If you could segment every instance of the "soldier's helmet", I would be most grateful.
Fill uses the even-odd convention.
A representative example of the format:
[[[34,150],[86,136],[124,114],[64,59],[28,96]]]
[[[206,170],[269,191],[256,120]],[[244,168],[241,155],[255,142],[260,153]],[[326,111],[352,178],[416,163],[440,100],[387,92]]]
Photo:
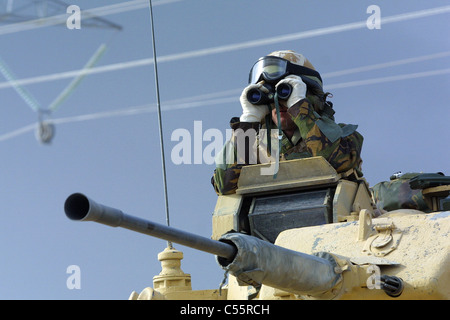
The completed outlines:
[[[282,50],[278,51],[275,51],[266,56],[260,58],[253,66],[250,71],[249,78],[249,83],[257,83],[262,80],[264,80],[269,83],[276,83],[281,79],[288,75],[294,75],[301,76],[304,81],[314,81],[316,86],[322,90],[323,85],[321,76],[319,72],[317,72],[311,62],[304,56],[291,50]],[[314,85],[312,82],[306,84]]]

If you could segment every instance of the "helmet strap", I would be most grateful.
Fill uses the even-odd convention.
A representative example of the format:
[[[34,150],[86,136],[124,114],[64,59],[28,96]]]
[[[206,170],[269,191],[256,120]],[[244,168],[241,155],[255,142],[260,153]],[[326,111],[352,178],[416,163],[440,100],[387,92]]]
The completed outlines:
[[[280,108],[278,98],[278,94],[276,91],[274,95],[274,100],[277,116],[278,137],[278,155],[275,160],[276,162],[276,168],[273,178],[276,179],[279,167],[279,157],[281,150],[281,142],[283,135],[283,133],[281,127],[280,112]],[[271,141],[271,137],[270,135],[270,139]]]

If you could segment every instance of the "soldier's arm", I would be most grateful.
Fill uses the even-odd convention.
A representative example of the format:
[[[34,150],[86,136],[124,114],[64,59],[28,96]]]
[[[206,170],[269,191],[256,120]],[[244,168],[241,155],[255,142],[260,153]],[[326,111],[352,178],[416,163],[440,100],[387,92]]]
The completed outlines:
[[[248,163],[250,149],[249,146],[243,146],[242,153],[237,151],[237,140],[236,133],[245,132],[248,130],[253,129],[256,135],[259,127],[259,123],[241,122],[237,118],[233,118],[230,125],[233,130],[233,135],[229,141],[228,140],[216,158],[216,167],[213,175],[211,179],[211,182],[217,194],[225,195],[235,193],[242,166],[249,164]]]
[[[217,167],[214,171],[214,173],[211,179],[211,182],[217,194],[221,195],[234,194],[237,188],[237,183],[239,178],[240,172],[243,165],[235,163],[233,165],[229,165],[226,169],[224,169]]]

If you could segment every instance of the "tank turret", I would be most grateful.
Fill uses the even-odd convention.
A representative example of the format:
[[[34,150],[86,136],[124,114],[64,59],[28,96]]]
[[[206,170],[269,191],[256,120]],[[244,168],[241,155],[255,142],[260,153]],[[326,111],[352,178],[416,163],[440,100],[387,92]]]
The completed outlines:
[[[449,186],[441,186],[436,190],[423,191],[435,205],[430,213],[408,209],[399,209],[379,215],[373,202],[367,182],[352,171],[338,174],[322,156],[281,162],[277,176],[260,174],[266,165],[243,166],[236,194],[219,196],[212,218],[213,226],[211,239],[147,221],[99,204],[81,194],[73,194],[65,202],[65,213],[71,220],[94,221],[114,227],[121,227],[184,245],[216,255],[218,264],[229,274],[228,284],[224,288],[192,291],[190,284],[190,276],[181,271],[180,263],[182,253],[169,246],[158,257],[162,265],[162,272],[154,278],[153,288],[147,287],[140,294],[133,292],[129,299],[450,299],[450,265],[449,251],[450,213],[441,209],[438,200],[448,196]]]

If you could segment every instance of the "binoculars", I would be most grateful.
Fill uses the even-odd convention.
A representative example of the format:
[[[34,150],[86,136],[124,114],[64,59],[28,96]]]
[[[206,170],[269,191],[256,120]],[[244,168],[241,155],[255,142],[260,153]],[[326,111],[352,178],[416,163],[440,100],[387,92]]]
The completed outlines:
[[[274,101],[275,90],[272,86],[268,84],[264,84],[264,87],[270,91],[267,93],[259,89],[253,89],[249,90],[247,94],[247,98],[249,102],[255,105],[259,105],[268,104]],[[281,84],[277,87],[276,92],[279,99],[286,100],[288,99],[292,91],[292,87],[288,84]]]

